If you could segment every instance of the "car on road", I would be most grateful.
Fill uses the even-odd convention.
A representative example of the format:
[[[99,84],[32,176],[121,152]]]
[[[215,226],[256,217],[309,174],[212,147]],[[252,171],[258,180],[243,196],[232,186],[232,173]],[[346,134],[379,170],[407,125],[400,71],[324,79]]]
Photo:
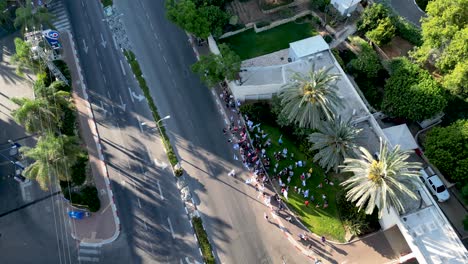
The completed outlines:
[[[421,175],[421,179],[425,184],[432,194],[437,197],[438,202],[443,202],[447,201],[450,197],[450,195],[447,189],[437,174],[432,174],[430,177],[424,169],[420,170]]]

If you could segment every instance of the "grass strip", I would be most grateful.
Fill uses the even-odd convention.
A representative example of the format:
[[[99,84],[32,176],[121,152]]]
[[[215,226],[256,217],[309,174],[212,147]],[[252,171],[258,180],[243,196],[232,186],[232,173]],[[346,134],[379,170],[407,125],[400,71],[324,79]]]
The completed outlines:
[[[111,6],[113,5],[113,1],[111,0],[101,0],[101,4],[102,3],[104,7]]]
[[[213,254],[212,252],[212,248],[209,241],[205,230],[202,224],[202,221],[200,217],[193,217],[192,220],[191,220],[197,237],[199,245],[201,249],[203,257],[205,263],[210,264],[215,263],[215,259]]]
[[[154,121],[156,122],[161,119],[156,106],[150,92],[145,79],[143,78],[141,69],[139,64],[136,59],[135,54],[131,51],[125,50],[124,54],[131,67],[133,72],[136,77],[140,87],[144,94],[145,98],[146,98],[153,116]],[[167,136],[166,131],[164,126],[162,126],[157,122],[156,125],[161,133],[161,137],[169,160],[172,166],[174,166],[179,162],[176,156],[172,146]]]

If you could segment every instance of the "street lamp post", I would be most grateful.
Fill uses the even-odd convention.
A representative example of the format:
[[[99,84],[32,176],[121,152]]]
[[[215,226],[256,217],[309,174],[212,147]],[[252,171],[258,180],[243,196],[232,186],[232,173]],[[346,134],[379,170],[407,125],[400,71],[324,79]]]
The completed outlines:
[[[161,121],[166,120],[172,118],[170,117],[172,116],[168,115],[164,117],[157,121],[156,120],[155,126],[156,124],[156,128],[158,128],[160,134],[162,134],[161,131],[159,124]],[[145,122],[141,122],[140,124],[142,127],[147,125],[147,123]]]

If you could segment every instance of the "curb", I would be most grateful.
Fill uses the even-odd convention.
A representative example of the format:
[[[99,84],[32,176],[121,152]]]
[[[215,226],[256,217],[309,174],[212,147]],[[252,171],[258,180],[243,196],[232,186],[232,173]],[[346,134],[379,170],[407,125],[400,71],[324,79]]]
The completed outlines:
[[[75,44],[74,38],[71,32],[67,30],[66,32],[68,35],[70,41],[70,45],[73,53],[73,58],[78,72],[80,85],[82,89],[84,99],[85,99],[88,110],[88,124],[90,124],[90,129],[92,134],[93,134],[100,161],[100,165],[102,172],[105,176],[104,179],[106,183],[106,187],[109,200],[112,210],[115,224],[116,228],[114,233],[112,237],[105,239],[100,242],[95,243],[87,242],[79,242],[83,245],[88,246],[99,246],[107,244],[112,242],[116,240],[120,234],[121,230],[121,225],[118,213],[110,183],[108,170],[103,156],[102,149],[100,142],[100,137],[91,105],[88,100],[88,95],[86,89],[87,89],[84,80]],[[72,237],[78,240],[74,235],[73,233]]]

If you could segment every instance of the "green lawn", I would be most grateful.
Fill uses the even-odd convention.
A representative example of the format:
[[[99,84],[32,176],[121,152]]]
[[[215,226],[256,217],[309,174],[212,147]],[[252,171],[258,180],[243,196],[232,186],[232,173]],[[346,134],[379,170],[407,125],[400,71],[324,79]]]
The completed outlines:
[[[306,166],[301,168],[295,168],[293,177],[289,185],[288,199],[288,206],[296,212],[300,217],[302,221],[311,231],[315,233],[336,241],[345,242],[345,231],[338,214],[335,196],[340,190],[338,183],[331,185],[325,184],[324,179],[324,171],[310,160],[307,160]],[[298,146],[283,133],[283,143],[280,147],[278,140],[281,134],[278,128],[267,125],[262,125],[261,127],[271,140],[272,144],[266,151],[271,160],[269,175],[273,177],[276,173],[273,171],[276,161],[272,152],[282,151],[284,147],[288,149],[288,155],[294,152],[294,159],[289,158],[280,160],[277,172],[290,165],[294,167],[294,163],[299,160],[303,161],[307,159],[305,155],[299,151]],[[307,208],[304,204],[305,199],[302,194],[300,195],[294,191],[294,186],[309,189],[309,201],[312,194],[316,200],[310,203]],[[313,168],[312,176],[306,181],[306,187],[303,187],[300,178],[302,172],[306,172],[311,168]],[[323,209],[323,203],[322,194],[326,195],[329,206]],[[287,176],[283,176],[282,181],[286,183]],[[323,184],[323,188],[316,188],[321,183]],[[316,203],[320,204],[320,208],[316,208]]]
[[[240,56],[242,60],[252,58],[274,52],[279,50],[289,48],[289,43],[313,36],[318,35],[314,27],[311,23],[296,24],[295,22],[291,22],[260,33],[255,33],[254,29],[251,29],[225,39],[220,40],[221,43],[225,43]]]

